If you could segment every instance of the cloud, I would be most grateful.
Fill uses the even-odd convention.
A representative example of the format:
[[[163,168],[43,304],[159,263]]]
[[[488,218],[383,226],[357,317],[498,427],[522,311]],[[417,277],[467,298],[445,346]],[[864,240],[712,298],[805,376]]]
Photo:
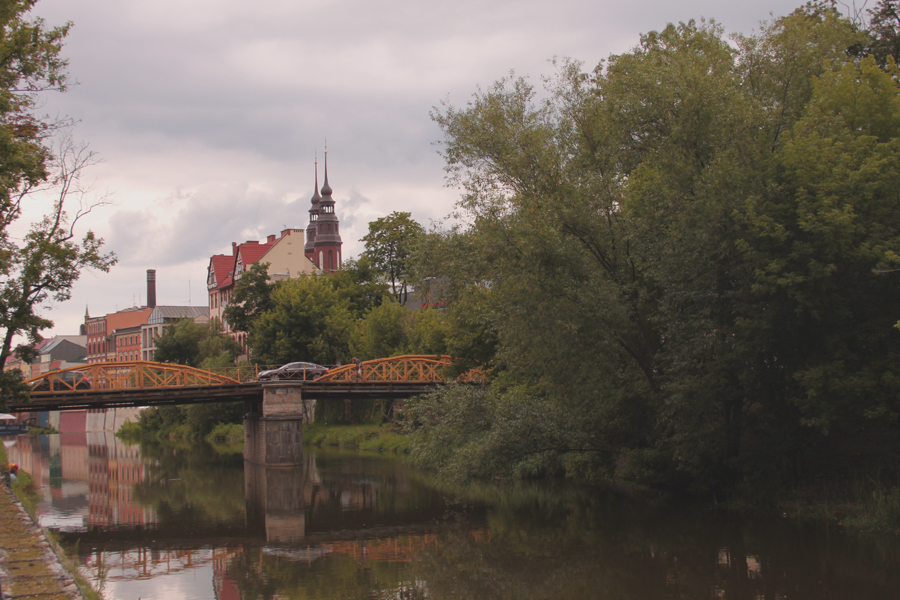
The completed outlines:
[[[208,256],[229,251],[231,242],[262,238],[286,226],[305,228],[313,185],[313,158],[328,139],[330,183],[334,189],[346,257],[358,255],[369,221],[395,211],[408,211],[424,226],[449,214],[460,192],[444,187],[443,163],[432,143],[442,137],[428,112],[443,99],[464,106],[478,85],[484,87],[513,69],[539,85],[541,75],[553,72],[547,60],[555,56],[582,59],[588,69],[612,53],[622,53],[638,44],[640,33],[664,27],[668,22],[714,16],[730,31],[750,32],[762,18],[789,13],[799,0],[664,2],[660,0],[636,0],[631,3],[563,0],[550,4],[533,0],[461,0],[452,4],[391,0],[266,0],[254,3],[219,0],[101,1],[40,0],[33,11],[51,24],[75,22],[64,49],[76,84],[66,94],[46,96],[45,111],[79,119],[76,134],[107,160],[92,170],[101,188],[112,191],[118,205],[92,215],[86,224],[103,236],[122,259],[109,275],[87,276],[77,287],[77,299],[54,310],[61,324],[81,318],[84,303],[127,305],[142,287],[143,268],[170,269],[167,279],[179,283],[172,296],[194,296],[185,281],[204,281]]]

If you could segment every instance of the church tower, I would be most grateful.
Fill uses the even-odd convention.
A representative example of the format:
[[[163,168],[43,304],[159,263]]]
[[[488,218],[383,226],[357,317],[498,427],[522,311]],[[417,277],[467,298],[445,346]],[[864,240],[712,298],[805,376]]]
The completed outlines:
[[[335,202],[332,196],[333,191],[328,182],[327,159],[327,149],[325,149],[325,160],[324,183],[321,189],[321,197],[318,202],[318,211],[316,217],[315,237],[313,241],[314,255],[313,261],[322,272],[327,274],[341,269],[341,249],[342,243],[339,231],[339,222],[334,209]],[[310,212],[312,218],[312,208]]]
[[[315,162],[315,183],[314,194],[311,199],[311,206],[309,210],[309,223],[306,232],[306,241],[304,250],[306,257],[318,266],[317,257],[315,249],[315,242],[317,231],[317,222],[319,214],[319,206],[321,198],[318,185],[318,178],[317,159]]]

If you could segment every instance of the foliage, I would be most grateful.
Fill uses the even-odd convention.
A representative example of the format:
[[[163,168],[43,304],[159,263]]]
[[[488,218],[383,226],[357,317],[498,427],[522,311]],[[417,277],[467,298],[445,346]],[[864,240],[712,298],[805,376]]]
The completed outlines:
[[[438,470],[455,481],[477,478],[502,477],[541,477],[563,474],[566,455],[574,451],[572,427],[577,426],[577,415],[569,414],[549,399],[525,392],[516,394],[498,393],[497,388],[485,388],[462,384],[452,384],[406,403],[404,429],[412,437],[412,456],[421,465]],[[590,448],[591,440],[584,436],[578,452],[604,452],[601,447]]]
[[[238,402],[229,403],[210,403],[181,406],[163,406],[142,410],[137,423],[121,430],[121,439],[131,441],[153,441],[166,440],[192,442],[205,439],[220,426],[232,424],[237,425],[243,422],[243,404]]]
[[[387,302],[371,310],[366,317],[358,322],[354,331],[350,346],[353,355],[358,357],[362,360],[368,360],[405,354],[407,347],[407,331],[408,325],[412,319],[412,312],[397,302]]]
[[[406,454],[410,452],[410,441],[408,437],[397,432],[395,428],[380,424],[346,425],[338,425],[330,424],[326,426],[316,423],[304,426],[304,446],[320,448],[338,448],[344,450],[356,450],[367,452]]]
[[[67,123],[36,116],[42,91],[65,91],[67,62],[59,56],[70,24],[48,29],[42,19],[26,20],[26,14],[37,0],[5,0],[0,7],[0,155],[3,159],[0,163],[0,328],[4,330],[0,352],[0,366],[12,353],[15,336],[25,335],[33,345],[40,340],[39,331],[52,326],[52,322],[38,314],[36,310],[49,300],[60,302],[70,299],[72,286],[84,270],[90,268],[106,271],[116,262],[114,255],[101,253],[102,241],[89,231],[78,240],[75,230],[78,221],[106,200],[92,200],[81,182],[82,171],[97,161],[94,154],[62,133]],[[38,193],[55,196],[51,208],[39,222],[33,223],[26,233],[13,235],[24,205],[33,202]],[[74,215],[66,209],[76,204]],[[54,148],[52,139],[55,134],[58,138]],[[9,389],[0,395],[9,396]]]
[[[330,274],[328,280],[337,292],[340,298],[347,300],[349,309],[356,318],[362,318],[371,310],[381,305],[385,299],[390,297],[390,289],[368,259],[364,256],[355,261],[351,259],[344,261],[341,269]]]
[[[351,357],[349,347],[350,336],[354,325],[354,317],[349,308],[349,301],[338,293],[329,281],[329,276],[305,276],[283,282],[274,289],[271,297],[272,307],[255,321],[249,331],[249,343],[253,351],[253,359],[261,364],[281,364],[297,361],[306,361],[324,364],[347,362]]]
[[[404,306],[407,302],[410,273],[409,260],[417,238],[425,232],[421,225],[411,218],[411,213],[394,211],[389,215],[375,220],[369,223],[369,231],[362,239],[366,245],[362,257],[369,261],[374,269],[389,283],[391,291],[397,302]]]
[[[215,322],[209,323],[198,323],[189,318],[184,318],[166,328],[161,336],[156,338],[155,361],[184,365],[197,368],[202,367],[206,368],[227,367],[233,366],[235,360],[241,353],[240,345],[221,331],[221,325]]]
[[[265,312],[271,308],[271,296],[274,285],[270,280],[268,273],[269,263],[256,262],[244,271],[236,282],[228,306],[224,309],[223,316],[232,331],[249,331],[253,323]]]
[[[0,412],[5,411],[9,403],[14,403],[27,402],[30,397],[29,393],[30,389],[27,385],[24,385],[24,377],[21,371],[16,368],[11,370],[0,371]]]
[[[411,310],[396,302],[387,302],[371,310],[364,318],[357,322],[350,344],[353,355],[366,360],[409,354],[442,355],[447,353],[448,338],[451,334],[451,325],[444,313],[437,309],[426,308],[419,310]]]
[[[480,92],[462,109],[446,104],[432,112],[443,133],[449,183],[465,190],[457,208],[462,226],[425,235],[419,243],[429,256],[414,259],[417,276],[442,276],[450,326],[445,339],[449,353],[494,369],[492,392],[450,391],[419,404],[415,425],[418,460],[462,478],[556,469],[701,496],[744,487],[776,487],[788,480],[871,463],[896,464],[900,338],[894,328],[899,279],[890,274],[900,252],[900,90],[893,60],[881,68],[873,57],[858,59],[848,50],[865,42],[865,34],[825,4],[810,4],[731,44],[716,23],[691,21],[646,34],[632,51],[611,57],[589,73],[576,61],[561,61],[542,98],[526,80],[511,76]],[[537,454],[533,439],[547,439],[552,451]],[[547,459],[532,470],[535,455]]]

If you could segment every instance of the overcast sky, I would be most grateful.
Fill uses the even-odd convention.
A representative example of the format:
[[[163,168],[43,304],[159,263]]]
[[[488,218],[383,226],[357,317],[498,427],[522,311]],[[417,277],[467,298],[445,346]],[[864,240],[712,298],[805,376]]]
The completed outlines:
[[[763,20],[786,14],[801,4],[800,0],[639,1],[519,0],[436,2],[393,0],[214,0],[40,0],[33,12],[51,25],[74,22],[64,51],[75,86],[46,100],[45,111],[78,119],[74,133],[104,160],[87,173],[98,193],[110,192],[114,202],[81,222],[102,236],[120,261],[109,273],[83,273],[71,300],[42,312],[57,325],[44,335],[77,333],[87,306],[95,316],[146,302],[145,270],[156,269],[158,304],[206,306],[206,270],[210,255],[230,252],[231,242],[261,239],[286,227],[306,228],[313,187],[313,157],[328,145],[330,175],[346,258],[359,255],[368,222],[393,211],[409,211],[423,226],[450,213],[459,191],[444,187],[443,163],[434,144],[442,136],[428,112],[443,100],[463,106],[478,85],[485,87],[512,70],[537,82],[553,68],[546,62],[554,56],[578,58],[591,67],[612,53],[623,53],[636,45],[641,33],[693,18],[714,18],[729,32],[750,33]]]

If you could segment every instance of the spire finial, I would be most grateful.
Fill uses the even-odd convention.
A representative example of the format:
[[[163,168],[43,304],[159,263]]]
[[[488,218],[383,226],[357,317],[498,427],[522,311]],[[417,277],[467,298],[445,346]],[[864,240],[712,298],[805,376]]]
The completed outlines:
[[[324,184],[321,190],[322,196],[331,196],[333,191],[328,182],[327,157],[327,139],[326,141],[324,156]]]
[[[310,209],[310,213],[315,213],[318,209],[318,203],[321,198],[319,194],[318,177],[318,170],[317,151],[315,152],[314,167],[314,175],[315,179],[314,194],[310,201],[312,205]]]

